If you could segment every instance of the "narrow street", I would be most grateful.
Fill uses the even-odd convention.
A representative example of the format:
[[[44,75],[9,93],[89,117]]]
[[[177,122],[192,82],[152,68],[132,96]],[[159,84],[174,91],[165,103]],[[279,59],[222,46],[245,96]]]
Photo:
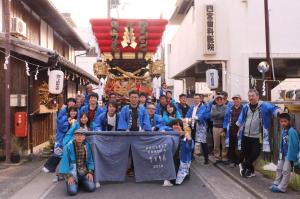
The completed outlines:
[[[237,198],[249,199],[256,198],[232,180],[211,164],[206,166],[202,164],[202,161],[196,160],[193,164],[190,180],[186,181],[181,186],[166,187],[162,187],[162,183],[160,182],[135,183],[133,178],[128,178],[126,182],[122,183],[104,183],[93,193],[86,193],[81,190],[74,198],[83,198],[90,199],[94,198],[111,199],[117,199],[121,198],[126,199],[134,198],[153,199],[180,199],[184,198],[195,199],[201,198],[212,199],[218,198],[223,199],[232,199]],[[54,183],[52,182],[53,174],[46,174],[41,172],[41,173],[22,189],[14,194],[11,198],[16,199],[22,197],[22,199],[32,198],[47,199],[54,199],[69,198],[65,190],[65,182]]]
[[[82,1],[56,0],[0,0],[0,199],[60,199],[64,198],[109,199],[300,199],[300,0],[279,1],[269,0],[89,0]]]

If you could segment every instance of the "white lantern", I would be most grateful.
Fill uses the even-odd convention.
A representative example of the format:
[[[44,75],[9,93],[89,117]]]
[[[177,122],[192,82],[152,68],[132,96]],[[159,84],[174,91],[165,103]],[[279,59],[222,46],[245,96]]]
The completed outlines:
[[[52,70],[49,75],[49,93],[54,94],[58,94],[62,93],[63,89],[64,77],[64,73],[60,70]]]
[[[209,87],[207,88],[214,89],[218,88],[218,84],[219,80],[218,71],[215,69],[210,69],[206,71],[206,82],[208,86]]]

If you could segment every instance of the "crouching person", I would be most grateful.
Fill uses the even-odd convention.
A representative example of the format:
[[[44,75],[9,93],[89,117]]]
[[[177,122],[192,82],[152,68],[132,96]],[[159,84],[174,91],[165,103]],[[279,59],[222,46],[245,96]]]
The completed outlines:
[[[174,162],[175,168],[177,174],[176,176],[176,180],[172,180],[171,182],[167,180],[165,180],[163,186],[171,186],[174,184],[178,185],[183,183],[182,182],[187,178],[189,178],[189,172],[192,159],[192,152],[194,148],[194,142],[191,137],[191,131],[190,127],[187,126],[183,127],[183,121],[179,119],[175,119],[168,125],[170,126],[165,128],[166,131],[173,131],[179,133],[180,139],[179,137],[179,142],[177,150],[173,158],[174,158]]]
[[[68,143],[64,148],[63,155],[60,166],[59,172],[65,176],[67,187],[67,193],[70,195],[76,195],[78,191],[78,184],[82,185],[85,191],[89,192],[93,192],[95,190],[96,186],[94,182],[93,171],[94,173],[94,163],[91,151],[90,146],[85,140],[85,136],[82,131],[76,131],[74,134],[74,140]]]
[[[295,163],[297,163],[298,159],[297,157],[299,149],[299,137],[297,132],[294,128],[290,126],[290,121],[291,119],[289,114],[287,113],[282,113],[279,115],[281,127],[283,128],[281,134],[280,155],[277,167],[276,178],[273,184],[270,188],[272,192],[279,193],[277,192],[282,193],[286,192],[289,182],[290,175],[293,167]]]

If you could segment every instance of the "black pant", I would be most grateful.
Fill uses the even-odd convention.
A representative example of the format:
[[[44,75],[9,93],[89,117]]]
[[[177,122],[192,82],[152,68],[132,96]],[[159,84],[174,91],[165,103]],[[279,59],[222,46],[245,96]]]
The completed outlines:
[[[195,142],[196,129],[196,125],[193,126],[195,127],[191,129],[191,137]],[[194,149],[196,148],[193,148],[192,151],[192,159],[194,159]]]
[[[254,173],[254,168],[253,164],[259,156],[260,154],[261,149],[261,145],[259,142],[259,138],[253,138],[244,136],[242,140],[242,146],[241,144],[242,151],[240,157],[241,164],[243,161],[243,168],[246,169],[250,170],[250,172]]]
[[[230,128],[229,141],[228,155],[228,159],[233,163],[238,163],[237,150],[236,152],[237,144],[238,141],[236,129],[232,128]],[[238,132],[238,129],[237,130]]]
[[[55,172],[58,165],[59,165],[61,158],[53,154],[52,154],[44,165],[44,167],[48,169],[50,173],[51,172]]]
[[[208,161],[208,155],[209,151],[208,153],[208,147],[207,143],[201,143],[201,146],[202,152],[204,156],[205,161]]]

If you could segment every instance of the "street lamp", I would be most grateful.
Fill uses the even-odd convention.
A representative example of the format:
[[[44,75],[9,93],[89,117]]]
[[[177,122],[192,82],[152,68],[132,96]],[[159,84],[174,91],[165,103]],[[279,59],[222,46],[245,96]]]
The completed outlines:
[[[263,61],[261,62],[260,62],[257,68],[258,70],[262,75],[263,84],[262,89],[262,95],[265,96],[268,91],[266,92],[265,76],[266,75],[264,74],[268,72],[270,67],[267,61]],[[267,95],[267,99],[269,96],[270,95]],[[269,89],[271,89],[270,87]]]

